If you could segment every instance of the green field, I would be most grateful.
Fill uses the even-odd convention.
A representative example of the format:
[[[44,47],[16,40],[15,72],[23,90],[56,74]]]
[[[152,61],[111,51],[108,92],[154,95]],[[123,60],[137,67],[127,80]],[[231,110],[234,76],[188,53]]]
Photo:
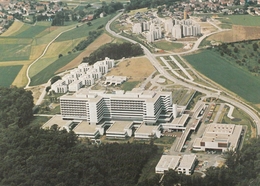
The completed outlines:
[[[33,86],[45,83],[53,76],[54,76],[55,72],[59,69],[67,64],[81,53],[78,52],[77,53],[69,54],[71,55],[64,56],[60,58],[50,65],[45,68],[37,74],[32,77],[31,78],[31,82],[30,86]]]
[[[154,42],[153,45],[157,48],[164,50],[171,50],[183,48],[183,44],[179,43],[170,42],[166,41],[156,41],[158,42]]]
[[[226,16],[219,16],[221,17],[217,19],[223,23],[223,24],[228,25],[232,25],[232,24],[236,25],[249,26],[259,26],[260,24],[260,18],[259,16],[245,15],[230,15]]]
[[[184,57],[194,68],[203,74],[224,87],[235,93],[239,96],[250,102],[255,103],[255,104],[260,103],[260,81],[259,77],[254,76],[245,70],[239,68],[226,59],[222,57],[218,54],[209,50],[205,50],[196,54],[185,56]]]
[[[109,20],[115,15],[113,15],[102,18],[96,19],[90,22],[93,24],[90,26],[89,27],[86,23],[79,27],[70,31],[64,33],[54,42],[58,42],[67,40],[71,40],[84,37],[87,37],[90,31],[96,31],[99,26],[103,25],[105,26],[108,21]]]
[[[9,87],[12,83],[21,69],[22,67],[22,65],[17,65],[15,66],[0,66],[0,86],[7,87]]]
[[[37,35],[43,31],[47,28],[49,27],[45,26],[29,26],[28,28],[28,25],[25,25],[21,28],[22,32],[20,32],[14,35],[15,37],[24,38],[33,38]]]
[[[1,42],[0,47],[0,61],[13,61],[28,60],[30,55],[31,49],[31,45],[17,44],[2,44]]]

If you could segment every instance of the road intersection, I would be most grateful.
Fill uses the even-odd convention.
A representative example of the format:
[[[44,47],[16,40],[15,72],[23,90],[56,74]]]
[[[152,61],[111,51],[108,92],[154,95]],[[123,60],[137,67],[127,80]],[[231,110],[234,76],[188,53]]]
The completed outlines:
[[[205,94],[206,96],[210,97],[214,97],[218,99],[220,99],[226,102],[231,104],[247,113],[253,120],[256,125],[257,131],[257,135],[259,135],[260,133],[260,119],[258,115],[259,113],[251,106],[239,99],[223,90],[217,89],[196,83],[192,81],[188,81],[184,78],[185,79],[178,79],[169,74],[161,65],[159,61],[155,57],[164,56],[177,55],[190,53],[195,51],[199,49],[198,47],[202,40],[211,35],[220,32],[225,31],[227,30],[218,29],[218,31],[207,34],[199,38],[193,46],[194,47],[190,50],[185,52],[179,53],[156,54],[152,54],[145,46],[140,43],[139,43],[143,50],[146,56],[157,70],[160,74],[164,75],[169,80],[188,88],[192,89]],[[123,12],[121,12],[106,24],[106,29],[112,36],[126,40],[132,43],[136,44],[137,42],[133,40],[118,34],[111,30],[110,27],[111,23],[117,19]]]

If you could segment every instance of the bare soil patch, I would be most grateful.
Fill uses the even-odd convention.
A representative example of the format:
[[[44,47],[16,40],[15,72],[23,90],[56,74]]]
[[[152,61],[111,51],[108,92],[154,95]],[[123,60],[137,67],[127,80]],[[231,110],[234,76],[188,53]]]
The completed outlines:
[[[45,88],[45,84],[41,85],[28,88],[27,90],[32,91],[33,99],[35,105],[38,100],[42,92],[42,91],[46,91],[44,90]]]
[[[113,76],[111,75],[120,76],[126,76],[130,79],[127,81],[131,82],[136,81],[142,81],[150,75],[155,71],[155,69],[148,59],[145,57],[135,57],[137,58],[132,58],[126,59],[123,61],[122,61],[107,74],[107,76]]]
[[[202,34],[206,34],[211,33],[215,31],[217,31],[217,29],[209,23],[205,22],[201,22],[199,23],[201,27],[201,30]]]
[[[207,40],[213,40],[223,42],[233,42],[247,40],[255,39],[259,39],[260,37],[260,27],[242,26],[237,25],[233,25],[232,28],[232,30],[215,34],[209,37]]]
[[[106,34],[103,34],[92,43],[79,55],[73,60],[69,63],[63,67],[61,68],[57,71],[54,73],[59,73],[76,67],[81,63],[83,58],[86,57],[88,57],[92,52],[96,50],[101,46],[107,43],[113,42],[112,41],[113,38]]]

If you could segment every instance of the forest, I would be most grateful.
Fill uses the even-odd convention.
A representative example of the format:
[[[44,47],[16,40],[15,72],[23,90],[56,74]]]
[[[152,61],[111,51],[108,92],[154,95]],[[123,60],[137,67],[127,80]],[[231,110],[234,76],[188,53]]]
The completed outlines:
[[[72,186],[159,186],[237,186],[260,185],[260,139],[253,139],[243,147],[241,151],[230,151],[224,154],[226,160],[225,165],[218,167],[211,167],[205,171],[206,176],[203,178],[197,175],[190,176],[179,174],[174,171],[167,172],[162,180],[160,175],[154,175],[140,181],[139,179],[144,167],[147,163],[158,151],[158,147],[151,142],[150,144],[138,143],[122,143],[92,144],[87,138],[83,139],[79,139],[75,133],[71,131],[61,130],[55,125],[48,130],[41,129],[38,125],[33,125],[29,123],[33,119],[32,112],[33,104],[31,92],[23,89],[14,87],[15,88],[0,88],[0,122],[1,126],[0,131],[0,185],[17,186],[43,186],[47,185]]]
[[[102,60],[106,57],[108,57],[115,60],[120,59],[124,57],[127,58],[135,56],[144,55],[143,50],[139,44],[135,44],[126,42],[122,43],[109,43],[102,46],[92,53],[91,53],[89,57],[87,57],[83,58],[83,62],[86,62],[90,64],[94,64],[96,62],[100,60]]]
[[[125,6],[125,11],[128,11],[136,9],[145,8],[145,7],[152,8],[156,8],[161,5],[166,5],[168,6],[174,4],[172,3],[178,1],[176,0],[130,0],[130,2],[128,2]]]

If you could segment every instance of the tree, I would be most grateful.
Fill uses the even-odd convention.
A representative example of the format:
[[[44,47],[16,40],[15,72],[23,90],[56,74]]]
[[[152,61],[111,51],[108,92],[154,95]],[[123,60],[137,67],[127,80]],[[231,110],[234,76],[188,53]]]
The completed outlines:
[[[0,87],[0,93],[1,97],[0,102],[0,126],[6,128],[10,125],[16,125],[22,128],[23,127],[29,124],[30,121],[33,115],[33,111],[32,110],[34,105],[33,102],[33,98],[32,93],[31,91],[27,91],[22,88],[12,87],[14,88],[8,88]]]
[[[89,21],[88,23],[87,21],[87,25],[90,26],[93,24]]]
[[[50,80],[51,84],[52,84],[61,79],[61,77],[59,76],[55,76]]]
[[[58,57],[60,58],[63,57],[62,53],[61,55],[60,53]]]
[[[256,43],[254,43],[253,46],[254,51],[257,51],[258,47],[258,44]]]

